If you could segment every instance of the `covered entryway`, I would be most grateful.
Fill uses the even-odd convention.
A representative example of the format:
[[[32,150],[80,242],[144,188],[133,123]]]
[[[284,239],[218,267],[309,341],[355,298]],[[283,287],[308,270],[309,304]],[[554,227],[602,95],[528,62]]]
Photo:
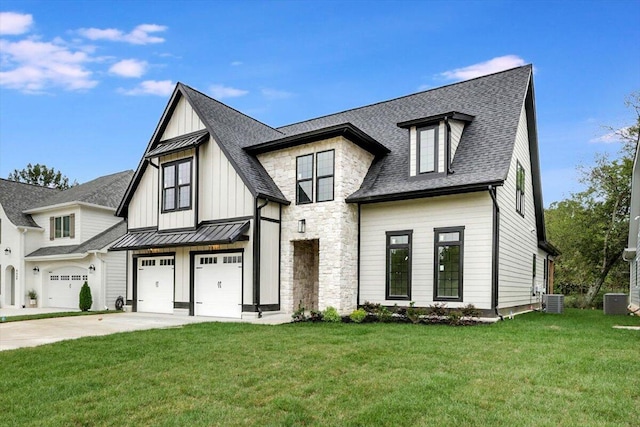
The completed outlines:
[[[293,241],[294,250],[293,293],[294,310],[301,306],[308,310],[318,310],[319,290],[319,239],[309,240]]]
[[[86,270],[78,267],[64,267],[49,272],[47,279],[47,298],[48,296],[47,306],[51,307],[77,309],[79,308],[79,296],[82,285],[88,278]]]
[[[136,311],[140,312],[163,313],[173,313],[174,305],[174,255],[169,256],[143,257],[137,258],[136,267],[137,267],[136,282],[134,287],[136,307]]]
[[[242,276],[243,258],[242,253],[195,254],[194,261],[194,316],[208,316],[234,318],[241,318],[242,308]]]

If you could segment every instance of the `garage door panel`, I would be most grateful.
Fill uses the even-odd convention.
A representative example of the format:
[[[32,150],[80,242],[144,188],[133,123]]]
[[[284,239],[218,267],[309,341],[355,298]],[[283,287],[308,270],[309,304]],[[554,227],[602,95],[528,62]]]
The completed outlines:
[[[137,279],[137,312],[143,312],[164,313],[173,314],[174,284],[174,257],[158,257],[146,258],[138,258]]]
[[[236,253],[204,255],[196,255],[194,276],[195,296],[195,315],[234,318],[240,318],[242,313],[241,302],[242,278],[242,254]]]
[[[85,270],[78,267],[65,267],[49,272],[48,281],[48,307],[79,309],[79,295],[81,287],[88,278]]]

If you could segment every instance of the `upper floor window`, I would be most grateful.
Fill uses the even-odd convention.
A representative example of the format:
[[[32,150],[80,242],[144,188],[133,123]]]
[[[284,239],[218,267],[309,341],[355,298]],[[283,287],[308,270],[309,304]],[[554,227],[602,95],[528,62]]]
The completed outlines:
[[[315,168],[315,202],[330,201],[334,199],[334,181],[335,167],[334,162],[335,158],[334,149],[315,153],[316,170]],[[314,153],[297,157],[296,162],[296,204],[305,204],[314,202]]]
[[[325,201],[330,201],[334,199],[334,150],[327,151],[316,153],[317,163],[316,177],[317,181],[316,188],[317,190],[316,201],[320,202]]]
[[[297,157],[296,174],[297,179],[296,192],[296,203],[299,204],[313,203],[313,154],[306,155]]]
[[[525,170],[518,160],[516,171],[516,211],[524,217],[525,213]]]
[[[162,202],[163,212],[191,209],[192,159],[185,159],[163,165],[163,183]]]
[[[434,280],[435,284],[434,289],[434,301],[462,301],[463,255],[464,227],[453,227],[449,228],[435,229],[435,243]]]
[[[69,215],[54,217],[50,217],[50,240],[61,238],[75,238],[75,214],[71,214]]]
[[[438,143],[437,132],[438,126],[430,126],[432,127],[418,128],[417,131],[417,147],[418,169],[419,174],[435,172],[437,171],[437,151]]]

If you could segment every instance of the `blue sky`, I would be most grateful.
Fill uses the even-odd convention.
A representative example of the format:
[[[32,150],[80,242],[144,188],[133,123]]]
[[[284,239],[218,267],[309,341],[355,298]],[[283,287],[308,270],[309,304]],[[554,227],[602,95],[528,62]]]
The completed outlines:
[[[591,163],[596,152],[616,153],[620,146],[607,137],[607,125],[618,129],[633,123],[633,113],[623,105],[626,96],[640,88],[640,0],[580,1],[295,1],[279,2],[235,1],[3,1],[0,5],[0,178],[31,163],[45,163],[79,182],[126,169],[135,169],[178,80],[274,127],[381,101],[527,63],[534,64],[538,126],[545,206],[578,190],[576,165]]]

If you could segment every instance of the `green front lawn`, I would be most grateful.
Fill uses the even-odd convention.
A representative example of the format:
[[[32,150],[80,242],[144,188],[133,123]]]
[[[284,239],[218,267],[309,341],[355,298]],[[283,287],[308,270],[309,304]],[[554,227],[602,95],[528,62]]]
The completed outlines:
[[[407,324],[293,324],[274,326],[225,323],[192,324],[181,328],[126,333],[78,340],[0,353],[0,425],[66,426],[91,425],[231,426],[236,425],[403,426],[637,426],[640,403],[640,331],[611,329],[613,325],[640,325],[640,317],[604,316],[601,311],[568,310],[562,315],[531,313],[501,323],[470,327],[430,326]]]

